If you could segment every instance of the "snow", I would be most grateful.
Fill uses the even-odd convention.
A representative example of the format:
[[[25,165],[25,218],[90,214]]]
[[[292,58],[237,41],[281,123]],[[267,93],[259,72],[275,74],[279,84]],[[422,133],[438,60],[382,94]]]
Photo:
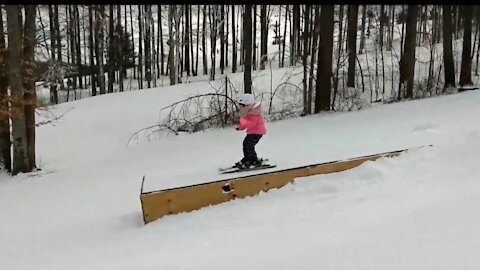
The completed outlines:
[[[37,122],[66,113],[55,125],[42,125],[37,130],[37,162],[44,172],[39,174],[0,175],[0,269],[117,269],[272,269],[414,269],[479,269],[480,259],[477,254],[480,247],[480,215],[477,209],[480,202],[480,174],[477,154],[480,150],[480,129],[478,123],[480,92],[475,91],[386,105],[376,105],[371,108],[356,112],[328,113],[267,123],[268,133],[257,146],[259,154],[271,159],[280,169],[430,144],[435,146],[410,151],[394,158],[381,159],[344,172],[298,179],[294,184],[250,198],[237,200],[187,213],[165,217],[147,225],[143,224],[139,195],[142,176],[146,176],[146,190],[152,190],[221,179],[215,168],[237,161],[241,156],[241,144],[244,134],[230,128],[210,130],[189,135],[142,138],[127,146],[128,140],[135,131],[158,122],[160,108],[196,92],[212,91],[198,82],[162,88],[111,94],[58,105],[41,114]]]

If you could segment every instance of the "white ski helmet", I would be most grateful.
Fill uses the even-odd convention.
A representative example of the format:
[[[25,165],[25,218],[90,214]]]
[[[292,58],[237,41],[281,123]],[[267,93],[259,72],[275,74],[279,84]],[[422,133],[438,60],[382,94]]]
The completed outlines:
[[[255,99],[253,95],[251,94],[243,94],[239,96],[237,100],[239,104],[247,105],[247,106],[255,104]]]

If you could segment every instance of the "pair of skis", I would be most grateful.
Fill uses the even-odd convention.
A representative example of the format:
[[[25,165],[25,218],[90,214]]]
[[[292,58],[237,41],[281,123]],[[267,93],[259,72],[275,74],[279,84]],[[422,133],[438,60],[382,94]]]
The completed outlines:
[[[219,168],[219,172],[222,174],[227,174],[240,172],[251,171],[266,169],[277,167],[275,166],[277,165],[265,163],[269,160],[267,159],[263,159],[261,164],[257,166],[245,168],[237,168],[236,166],[232,166],[224,168]]]

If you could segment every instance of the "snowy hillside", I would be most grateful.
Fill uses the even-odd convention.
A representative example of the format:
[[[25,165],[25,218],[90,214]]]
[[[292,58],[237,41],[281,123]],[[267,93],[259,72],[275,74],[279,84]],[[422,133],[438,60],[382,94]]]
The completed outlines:
[[[371,162],[346,172],[300,179],[296,183],[253,198],[238,200],[189,213],[166,217],[144,226],[139,197],[141,178],[146,175],[146,189],[152,190],[221,179],[215,168],[237,161],[241,158],[241,144],[244,134],[230,128],[210,130],[189,135],[144,138],[126,146],[133,133],[144,127],[159,123],[159,109],[194,92],[212,91],[192,83],[159,89],[118,93],[61,104],[38,117],[38,122],[66,113],[55,125],[43,125],[37,129],[37,164],[44,170],[41,175],[22,174],[12,177],[0,173],[0,269],[93,269],[319,269],[402,269],[479,269],[480,259],[476,254],[480,247],[480,214],[476,209],[480,201],[480,177],[477,154],[480,150],[480,127],[478,123],[480,92],[465,92],[458,94],[378,106],[357,112],[329,113],[267,123],[268,133],[258,145],[259,155],[270,158],[279,169],[430,144],[435,146],[412,151],[398,157]]]

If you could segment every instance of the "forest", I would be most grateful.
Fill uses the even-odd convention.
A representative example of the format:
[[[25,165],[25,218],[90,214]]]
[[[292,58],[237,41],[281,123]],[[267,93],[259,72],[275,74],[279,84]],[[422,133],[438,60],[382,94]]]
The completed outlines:
[[[235,116],[234,94],[240,92],[258,94],[254,82],[259,72],[285,69],[285,75],[272,93],[294,93],[299,100],[276,116],[269,110],[273,120],[283,118],[287,115],[300,116],[328,111],[359,110],[367,103],[387,103],[453,93],[478,86],[480,10],[476,5],[364,5],[2,5],[0,16],[0,168],[14,174],[37,169],[35,154],[35,128],[46,123],[34,121],[38,112],[56,104],[113,93],[192,83],[197,81],[224,82],[212,95],[202,96],[210,104],[223,104],[199,117],[178,120],[178,114],[162,126],[174,131],[185,130],[192,132],[207,128],[233,123]],[[243,82],[239,85],[231,82],[229,78],[236,73],[243,73]],[[183,108],[193,106],[190,98],[183,103]]]

